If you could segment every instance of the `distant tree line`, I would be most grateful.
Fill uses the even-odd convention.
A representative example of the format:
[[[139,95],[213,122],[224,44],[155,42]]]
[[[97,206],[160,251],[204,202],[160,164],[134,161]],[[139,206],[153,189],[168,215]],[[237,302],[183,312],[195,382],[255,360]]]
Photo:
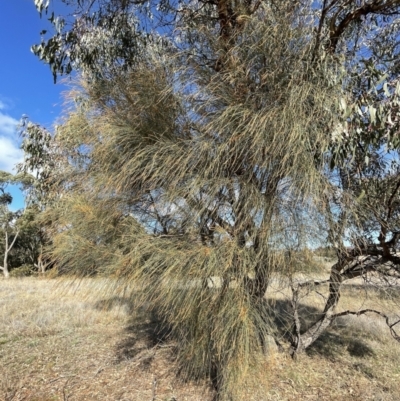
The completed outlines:
[[[23,173],[14,175],[0,170],[0,263],[0,269],[4,277],[15,276],[26,276],[37,273],[44,273],[51,264],[43,254],[43,248],[48,242],[46,239],[43,223],[40,221],[41,211],[38,203],[29,198],[26,199],[26,206],[22,209],[14,211],[10,209],[13,198],[7,190],[8,185],[19,185],[26,195],[33,186],[35,181],[32,175]]]

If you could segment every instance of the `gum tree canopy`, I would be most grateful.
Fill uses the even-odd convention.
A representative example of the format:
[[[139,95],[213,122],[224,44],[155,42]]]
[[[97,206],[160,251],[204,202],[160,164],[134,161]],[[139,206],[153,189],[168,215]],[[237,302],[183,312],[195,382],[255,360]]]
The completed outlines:
[[[399,44],[400,0],[279,0],[211,1],[65,0],[72,14],[63,18],[54,16],[47,1],[35,0],[40,13],[48,15],[56,28],[54,36],[33,47],[33,52],[50,65],[55,77],[76,70],[80,78],[78,88],[71,93],[72,106],[51,140],[39,126],[27,122],[25,129],[26,168],[39,168],[46,193],[49,219],[53,225],[52,246],[49,252],[61,270],[83,275],[106,274],[141,289],[134,294],[155,309],[180,343],[178,354],[185,372],[196,377],[212,376],[221,398],[240,399],[243,386],[271,335],[293,356],[309,347],[339,315],[374,313],[381,315],[396,340],[396,317],[374,309],[342,310],[339,301],[342,283],[356,278],[388,285],[400,278],[400,257],[396,254],[400,236],[399,95]],[[305,322],[300,307],[306,296],[317,291],[323,298],[322,308]],[[328,275],[312,249],[331,246],[338,256]],[[276,288],[289,306],[285,313],[276,307]]]

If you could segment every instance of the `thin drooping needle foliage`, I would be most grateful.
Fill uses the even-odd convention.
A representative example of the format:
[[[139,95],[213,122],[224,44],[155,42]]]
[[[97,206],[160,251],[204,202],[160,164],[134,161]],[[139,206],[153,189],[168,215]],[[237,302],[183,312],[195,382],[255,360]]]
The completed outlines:
[[[250,20],[237,45],[226,51],[223,69],[218,72],[199,63],[196,57],[179,52],[160,59],[155,48],[134,68],[89,84],[82,80],[78,107],[70,113],[57,132],[57,139],[66,148],[75,149],[66,157],[72,175],[63,174],[59,184],[64,194],[51,211],[54,223],[52,255],[61,270],[83,275],[106,273],[134,286],[138,290],[134,295],[154,307],[179,340],[179,357],[186,373],[196,377],[214,375],[221,394],[232,395],[262,352],[266,336],[273,331],[267,304],[263,299],[271,275],[276,272],[286,276],[297,269],[288,251],[301,252],[313,241],[319,241],[320,232],[315,228],[321,216],[320,194],[329,190],[328,180],[321,172],[329,139],[326,128],[336,124],[336,100],[340,89],[338,72],[322,64],[317,68],[308,64],[309,46],[302,29],[291,26],[285,19],[274,21],[265,16],[261,21],[256,18]]]
[[[53,242],[48,253],[61,272],[82,276],[105,275],[116,279],[109,281],[132,288],[135,299],[157,313],[176,341],[183,374],[191,378],[212,377],[221,399],[240,400],[272,335],[276,337],[276,306],[265,297],[271,285],[280,280],[289,292],[292,313],[287,327],[291,353],[296,354],[311,345],[339,314],[334,313],[340,294],[340,284],[345,280],[373,273],[388,275],[399,262],[389,249],[385,234],[396,231],[395,213],[390,212],[384,225],[378,216],[379,205],[371,203],[375,175],[388,175],[388,169],[379,164],[377,153],[388,135],[371,144],[366,133],[377,129],[363,114],[368,107],[359,108],[356,99],[362,88],[357,76],[347,75],[345,53],[336,54],[340,26],[332,28],[330,40],[323,41],[324,25],[319,28],[301,4],[265,2],[243,15],[237,10],[228,25],[220,10],[218,26],[209,21],[177,19],[174,45],[154,41],[143,47],[130,66],[106,68],[101,75],[88,76],[86,70],[70,95],[73,106],[55,133],[52,171],[41,170],[49,204],[45,216],[51,227],[49,234]],[[317,246],[331,246],[337,251],[338,261],[332,268],[330,280],[299,282],[298,274],[316,261],[309,251]],[[297,314],[302,291],[309,291],[324,283],[329,285],[322,313],[304,329]],[[382,227],[379,251],[367,234],[360,240],[358,233],[367,231],[371,220]],[[399,186],[391,183],[385,206],[392,210]],[[353,142],[348,133],[352,128],[360,137]],[[344,246],[346,236],[354,242],[351,250]],[[345,99],[362,117],[356,120]],[[369,151],[376,156],[371,165],[365,156]]]

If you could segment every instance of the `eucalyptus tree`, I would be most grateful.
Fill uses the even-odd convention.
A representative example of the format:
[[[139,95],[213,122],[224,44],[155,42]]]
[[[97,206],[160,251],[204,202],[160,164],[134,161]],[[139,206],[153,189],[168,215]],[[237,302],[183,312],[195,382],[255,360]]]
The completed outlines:
[[[14,223],[15,229],[18,233],[18,237],[9,256],[9,265],[12,269],[21,267],[20,274],[27,275],[36,272],[41,274],[45,273],[51,264],[49,260],[43,255],[43,248],[48,241],[46,235],[45,228],[41,220],[41,212],[36,205],[28,205],[23,212],[20,211],[17,215]]]
[[[214,1],[181,2],[93,1],[78,0],[65,2],[75,6],[70,22],[52,17],[57,29],[55,36],[34,47],[34,52],[51,65],[54,76],[76,70],[81,73],[80,87],[71,93],[72,107],[52,138],[37,125],[28,124],[25,131],[26,169],[41,165],[39,181],[48,195],[48,215],[53,227],[50,254],[62,270],[84,275],[107,274],[142,289],[137,296],[155,308],[180,342],[178,356],[187,375],[213,377],[221,398],[238,399],[271,334],[294,356],[309,347],[337,317],[349,314],[377,313],[385,319],[394,338],[397,321],[375,309],[337,311],[342,282],[358,277],[400,278],[399,259],[396,253],[399,228],[399,120],[398,46],[399,1]],[[330,246],[336,250],[338,261],[332,265],[329,278],[319,280],[324,270],[308,281],[301,274],[314,260],[306,250],[314,246]],[[286,338],[281,336],[273,323],[277,310],[268,298],[277,280],[283,284],[292,310]],[[303,328],[299,305],[304,295],[317,290],[325,299],[321,312]],[[39,10],[44,13],[47,3],[36,0]]]
[[[0,224],[2,235],[3,244],[2,248],[4,253],[2,266],[0,266],[0,270],[2,271],[5,278],[9,278],[9,269],[8,265],[9,253],[13,247],[18,236],[18,231],[13,233],[13,221],[15,218],[15,214],[9,210],[9,205],[12,201],[12,197],[11,194],[5,191],[5,186],[9,183],[10,179],[12,182],[12,175],[8,173],[4,172],[0,172],[1,176],[0,177],[0,189],[1,193],[0,200]]]
[[[23,210],[14,211],[10,210],[9,206],[12,202],[13,199],[10,193],[5,190],[9,184],[20,184],[23,186],[29,185],[31,181],[30,177],[25,174],[12,175],[12,174],[4,171],[0,171],[0,230],[2,237],[1,246],[0,248],[3,255],[3,262],[0,268],[5,278],[9,278],[10,272],[10,254],[15,246],[17,240],[20,235],[21,229],[20,224],[18,224],[18,220],[23,216]]]

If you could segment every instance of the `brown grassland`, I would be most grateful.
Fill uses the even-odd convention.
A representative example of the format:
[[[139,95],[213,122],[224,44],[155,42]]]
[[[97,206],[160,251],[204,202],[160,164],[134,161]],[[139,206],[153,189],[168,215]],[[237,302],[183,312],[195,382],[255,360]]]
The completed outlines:
[[[174,350],[177,345],[155,332],[156,321],[142,308],[135,308],[134,301],[122,293],[110,292],[102,279],[66,280],[25,278],[21,279],[0,280],[0,400],[9,401],[57,401],[105,400],[120,401],[178,401],[213,400],[213,393],[209,383],[182,382],[179,378],[179,368],[174,360]],[[400,345],[391,338],[383,321],[373,315],[341,319],[303,355],[294,360],[282,353],[272,353],[260,362],[253,380],[243,391],[245,400],[382,400],[400,400]],[[390,293],[374,289],[366,292],[355,284],[345,287],[341,302],[343,309],[379,304],[385,310],[392,311],[400,296],[395,290]],[[313,313],[318,301],[315,295],[304,299],[304,308]],[[284,303],[276,296],[275,308],[284,308]]]

